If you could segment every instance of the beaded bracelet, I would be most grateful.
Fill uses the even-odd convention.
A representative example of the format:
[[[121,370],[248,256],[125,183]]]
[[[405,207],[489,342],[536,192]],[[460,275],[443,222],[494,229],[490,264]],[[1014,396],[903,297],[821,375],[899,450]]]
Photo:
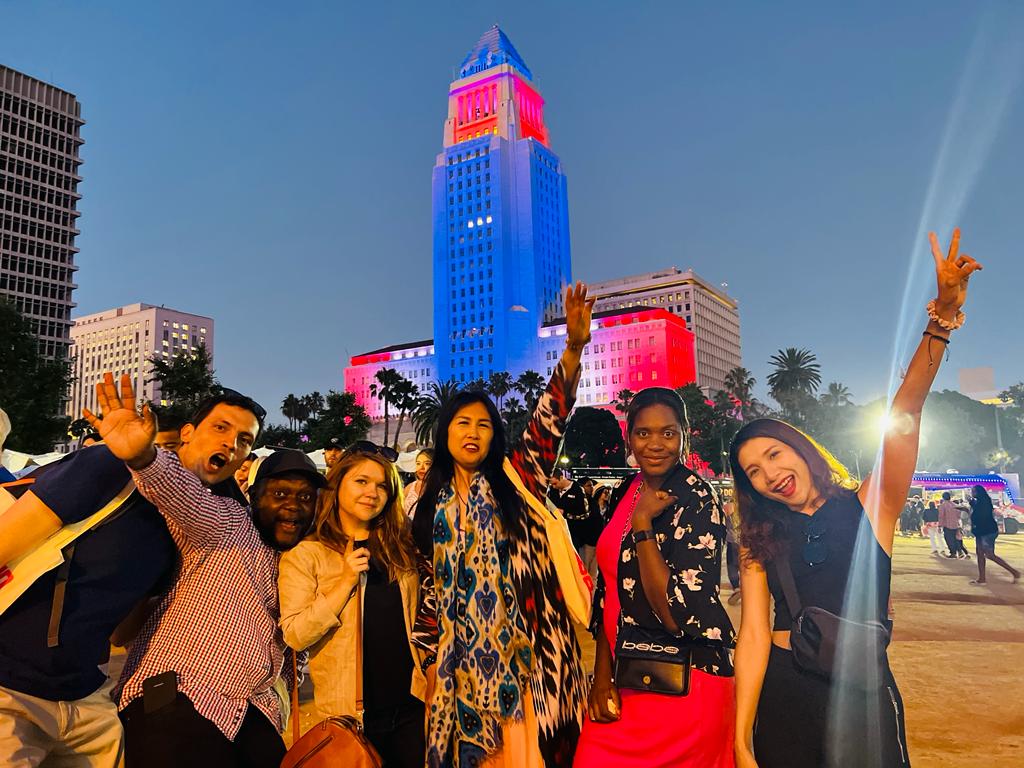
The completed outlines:
[[[949,321],[942,318],[938,315],[936,307],[936,300],[932,299],[926,306],[926,309],[929,319],[935,322],[941,327],[950,331],[958,329],[964,324],[965,319],[965,315],[962,310],[958,310],[953,320]]]

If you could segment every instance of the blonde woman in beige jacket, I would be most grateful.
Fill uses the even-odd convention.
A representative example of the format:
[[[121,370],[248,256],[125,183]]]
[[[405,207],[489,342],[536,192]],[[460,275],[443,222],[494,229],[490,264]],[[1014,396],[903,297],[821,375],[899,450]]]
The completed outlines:
[[[356,714],[356,680],[357,600],[362,599],[364,729],[367,736],[382,756],[385,768],[423,767],[425,759],[425,706],[428,674],[432,676],[437,639],[436,612],[430,568],[414,545],[402,504],[401,485],[391,450],[363,440],[344,453],[327,475],[328,486],[321,492],[313,532],[281,559],[279,579],[281,625],[286,643],[296,650],[308,649],[315,703],[320,718]]]

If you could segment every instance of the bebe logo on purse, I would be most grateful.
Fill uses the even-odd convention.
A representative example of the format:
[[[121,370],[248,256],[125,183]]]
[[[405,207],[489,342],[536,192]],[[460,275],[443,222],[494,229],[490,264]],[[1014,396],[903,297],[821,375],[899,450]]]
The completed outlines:
[[[623,650],[649,651],[650,652],[678,654],[681,649],[674,646],[665,646],[660,644],[640,643],[635,643],[631,641],[624,641],[622,647]]]

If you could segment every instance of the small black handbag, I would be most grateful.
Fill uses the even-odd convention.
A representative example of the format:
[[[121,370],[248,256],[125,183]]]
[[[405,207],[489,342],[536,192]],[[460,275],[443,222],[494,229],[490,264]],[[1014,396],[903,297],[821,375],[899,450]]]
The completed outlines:
[[[662,637],[645,637],[630,633],[628,637],[623,637],[626,633],[620,631],[615,657],[614,681],[617,688],[635,690],[674,696],[684,696],[689,693],[692,658],[692,647],[680,641],[667,641]]]
[[[841,684],[851,685],[867,690],[878,689],[887,682],[887,648],[890,641],[890,630],[880,621],[858,621],[845,618],[819,607],[812,606],[802,607],[788,557],[784,555],[775,563],[792,621],[790,643],[795,663],[801,670],[824,677]]]

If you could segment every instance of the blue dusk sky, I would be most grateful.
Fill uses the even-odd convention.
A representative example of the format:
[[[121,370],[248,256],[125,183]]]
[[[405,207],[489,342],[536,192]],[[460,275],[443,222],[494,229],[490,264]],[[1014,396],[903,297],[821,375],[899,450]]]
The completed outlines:
[[[187,2],[0,2],[0,63],[67,88],[81,100],[85,117],[76,315],[141,301],[212,316],[216,322],[215,366],[222,383],[253,394],[275,412],[285,394],[341,388],[348,357],[380,346],[431,337],[431,169],[441,146],[448,83],[481,33],[498,22],[524,57],[544,98],[552,145],[567,172],[574,278],[600,280],[676,265],[723,283],[740,302],[744,361],[763,385],[769,356],[782,346],[808,347],[820,358],[824,383],[841,380],[861,403],[883,394],[924,325],[924,304],[934,290],[925,232],[963,226],[963,249],[987,267],[972,284],[965,329],[956,334],[938,388],[956,388],[958,368],[992,365],[1000,388],[1023,379],[1020,241],[1024,190],[1023,5],[1014,2],[714,3]]]

